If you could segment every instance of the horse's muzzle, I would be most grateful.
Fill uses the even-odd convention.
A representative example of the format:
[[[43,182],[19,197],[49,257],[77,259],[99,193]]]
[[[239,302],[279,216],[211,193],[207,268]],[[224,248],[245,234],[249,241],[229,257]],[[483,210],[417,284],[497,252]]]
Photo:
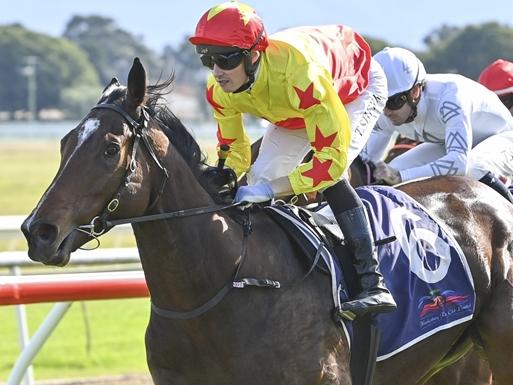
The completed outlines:
[[[72,233],[65,237],[62,243],[58,226],[54,224],[45,222],[41,220],[32,221],[32,217],[28,217],[22,224],[21,229],[28,243],[28,256],[33,260],[44,264],[61,266],[66,265],[69,261],[70,254],[72,250],[73,241],[74,237]]]

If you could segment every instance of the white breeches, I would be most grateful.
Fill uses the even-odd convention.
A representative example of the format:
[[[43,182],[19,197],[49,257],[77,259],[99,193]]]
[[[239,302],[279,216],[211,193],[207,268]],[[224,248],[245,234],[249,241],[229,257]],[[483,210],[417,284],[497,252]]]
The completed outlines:
[[[248,173],[247,182],[251,185],[289,175],[302,161],[306,155],[312,148],[305,129],[285,129],[274,125],[270,125],[263,137],[258,157]],[[369,75],[369,84],[366,90],[356,99],[345,106],[351,125],[352,134],[348,152],[348,167],[361,151],[365,145],[377,120],[383,111],[386,102],[387,94],[386,78],[382,69],[378,63],[372,59]]]
[[[474,179],[479,180],[486,174],[490,172],[497,176],[502,176],[513,179],[513,131],[505,131],[489,137],[481,142],[471,149],[468,160],[468,166],[466,175]],[[421,143],[391,161],[390,166],[398,170],[406,169],[427,164],[440,158],[446,154],[445,144],[427,143]]]

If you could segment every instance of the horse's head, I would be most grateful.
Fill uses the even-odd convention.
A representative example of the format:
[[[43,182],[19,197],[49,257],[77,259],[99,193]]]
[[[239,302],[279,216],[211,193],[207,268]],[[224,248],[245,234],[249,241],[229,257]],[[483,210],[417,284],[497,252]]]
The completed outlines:
[[[141,183],[146,177],[151,179],[149,161],[156,153],[166,153],[168,142],[165,134],[155,128],[155,119],[149,115],[144,104],[147,91],[145,70],[139,60],[135,59],[129,74],[127,87],[121,86],[115,78],[104,90],[99,102],[78,125],[61,140],[61,162],[56,175],[30,216],[23,223],[22,230],[28,242],[28,254],[31,259],[50,265],[66,265],[71,253],[91,239],[90,231],[101,232],[105,218],[125,217],[142,215],[155,197],[149,183]],[[155,172],[161,180],[167,178],[167,171],[162,167]],[[76,227],[91,223],[95,229],[81,230]]]

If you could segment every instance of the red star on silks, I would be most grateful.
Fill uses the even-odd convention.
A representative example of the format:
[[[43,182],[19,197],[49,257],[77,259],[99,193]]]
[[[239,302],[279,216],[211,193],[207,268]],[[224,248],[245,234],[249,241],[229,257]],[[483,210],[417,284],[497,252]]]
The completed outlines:
[[[315,139],[315,141],[311,143],[314,148],[318,151],[320,151],[325,147],[327,147],[331,145],[335,139],[337,135],[337,133],[336,132],[331,135],[325,137],[322,133],[318,126],[316,126]]]
[[[320,104],[320,100],[316,99],[313,95],[314,87],[313,83],[310,83],[310,84],[304,91],[299,88],[294,86],[294,88],[300,100],[299,108],[302,109],[306,109],[316,104]]]
[[[311,169],[302,173],[303,176],[307,177],[312,178],[313,187],[315,187],[324,181],[332,181],[333,179],[329,173],[329,170],[332,164],[332,160],[327,160],[323,162],[319,160],[314,156],[313,159],[313,165]]]
[[[222,137],[222,135],[218,126],[217,135],[218,143],[221,144],[225,144],[229,145],[233,143],[236,139],[231,139]]]
[[[206,96],[207,100],[209,103],[219,114],[224,115],[222,111],[220,110],[224,109],[224,107],[218,104],[213,98],[213,90],[214,86],[212,84],[212,86],[208,88],[206,92]]]

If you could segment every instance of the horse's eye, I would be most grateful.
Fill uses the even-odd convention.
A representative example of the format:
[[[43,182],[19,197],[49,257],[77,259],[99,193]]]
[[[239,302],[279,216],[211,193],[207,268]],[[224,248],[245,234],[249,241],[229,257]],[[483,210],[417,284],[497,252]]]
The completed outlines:
[[[111,157],[115,156],[120,151],[120,147],[119,144],[115,143],[110,143],[107,147],[104,153],[106,156]]]

